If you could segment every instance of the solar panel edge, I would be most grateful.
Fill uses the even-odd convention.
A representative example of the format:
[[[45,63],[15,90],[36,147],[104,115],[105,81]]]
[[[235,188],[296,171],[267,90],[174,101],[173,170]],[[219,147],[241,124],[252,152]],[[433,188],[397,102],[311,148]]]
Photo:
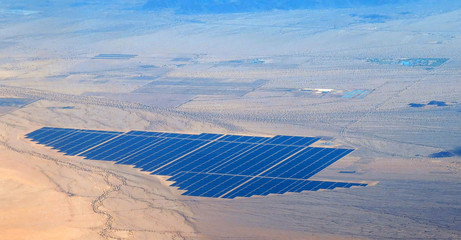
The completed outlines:
[[[163,138],[174,139],[177,149],[181,149],[181,142],[196,141],[203,141],[203,143],[181,152],[177,153],[176,147],[166,146],[161,151],[163,155],[146,155],[146,160],[135,162],[134,167],[146,171],[153,170],[150,174],[157,175],[170,176],[166,181],[172,180],[182,174],[188,174],[182,182],[173,180],[171,186],[183,191],[183,195],[218,198],[233,198],[257,196],[265,196],[275,194],[283,194],[289,192],[315,191],[324,189],[329,190],[336,189],[338,185],[346,188],[367,186],[367,183],[351,183],[324,181],[308,190],[302,188],[306,185],[307,179],[279,178],[260,175],[267,170],[297,155],[305,149],[310,148],[316,148],[324,150],[330,148],[309,147],[321,138],[315,137],[285,136],[275,136],[271,138],[240,135],[232,135],[205,133],[193,135],[189,134],[167,133],[139,131],[121,132],[94,130],[43,127],[25,135],[31,141],[50,147],[69,156],[81,156],[85,159],[110,161],[119,164],[118,155],[128,152],[124,159],[138,155],[138,150],[132,152],[128,146],[119,147],[123,141],[112,144],[110,149],[103,148],[92,157],[83,155],[105,144],[110,144],[122,136],[135,136],[129,143],[134,146],[145,140],[137,140],[137,137],[154,137],[164,134]],[[276,153],[254,155],[258,160],[242,170],[246,171],[250,168],[256,168],[255,172],[249,172],[235,171],[243,174],[235,174],[227,170],[223,173],[207,172],[192,172],[186,173],[182,171],[158,172],[159,169],[163,169],[190,154],[212,143],[223,141],[222,139],[235,139],[229,143],[241,144],[271,146],[275,149],[280,148]],[[329,157],[314,170],[315,172],[312,176],[355,150],[336,148],[326,155],[337,152],[341,154]],[[149,156],[158,156],[154,159],[164,159],[165,164],[156,169],[151,169],[152,162],[157,160],[149,160]],[[225,158],[232,165],[237,157],[245,156],[240,153],[233,157]],[[246,147],[236,151],[250,152],[261,148]],[[141,149],[147,148],[152,145],[148,143],[139,145]],[[76,136],[61,131],[78,132]],[[103,136],[107,134],[115,135],[107,139]],[[292,153],[285,151],[290,148],[295,148]],[[193,166],[200,166],[201,162],[195,162]],[[65,143],[58,143],[65,140],[70,142]],[[263,185],[250,185],[259,183]],[[195,179],[196,176],[204,177]],[[52,139],[46,139],[49,135]],[[268,156],[262,158],[258,156]],[[217,168],[213,167],[209,171]],[[220,151],[225,153],[224,149]]]

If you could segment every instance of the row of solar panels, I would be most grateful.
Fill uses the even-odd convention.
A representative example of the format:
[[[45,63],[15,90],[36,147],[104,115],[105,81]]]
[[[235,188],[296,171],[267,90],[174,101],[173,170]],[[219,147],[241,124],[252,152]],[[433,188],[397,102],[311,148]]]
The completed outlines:
[[[368,184],[325,181],[318,181],[274,178],[254,177],[234,175],[227,175],[200,173],[182,172],[169,179],[176,182],[171,185],[184,189],[188,189],[183,195],[220,198],[250,197],[256,195],[281,194],[289,192],[314,191],[322,189],[348,188],[358,186],[365,186]]]
[[[206,133],[198,134],[185,134],[161,132],[155,132],[133,131],[126,133],[110,131],[89,130],[79,129],[73,129],[57,128],[45,127],[25,136],[38,140],[41,134],[43,139],[50,131],[54,131],[59,136],[65,136],[66,133],[72,134],[89,133],[114,134],[123,134],[128,136],[145,137],[152,137],[173,138],[184,139],[207,140],[214,140],[219,138],[219,141],[228,142],[253,143],[283,145],[304,146],[308,146],[321,138],[310,137],[288,136],[283,136],[279,135],[272,137],[245,136],[239,135],[227,135]]]
[[[195,139],[173,138],[133,136],[129,134],[123,135],[114,132],[106,133],[71,130],[67,131],[59,131],[49,130],[42,134],[32,135],[39,143],[51,146],[69,155],[75,155],[79,153],[88,159],[115,161],[121,164],[135,165],[147,171],[151,171],[155,174],[162,175],[174,175],[181,171],[205,172],[235,174],[254,176],[265,170],[264,166],[270,166],[295,153],[298,154],[289,160],[266,172],[262,176],[306,179],[343,156],[352,151],[348,149],[316,148],[305,148],[293,146],[275,145],[270,145],[216,141],[212,143]],[[83,153],[89,146],[93,146],[115,137],[115,133],[119,137],[108,143],[103,144]],[[181,156],[200,147],[200,148],[187,156],[177,160]],[[169,162],[169,166],[163,166]]]
[[[187,195],[201,196],[202,192],[197,190],[197,185],[202,187],[205,182],[210,189],[206,196],[213,192],[213,198],[225,191],[231,190],[240,194],[235,195],[229,194],[221,197],[233,197],[261,193],[281,193],[286,190],[293,192],[308,190],[315,190],[309,184],[304,187],[277,189],[279,178],[287,178],[280,184],[285,185],[292,181],[304,181],[317,173],[352,151],[348,149],[322,148],[307,147],[308,145],[318,140],[318,138],[279,136],[273,138],[214,134],[187,134],[133,131],[125,133],[119,132],[54,128],[43,128],[26,135],[29,139],[54,148],[68,155],[77,155],[93,160],[113,161],[119,164],[133,165],[153,174],[171,176],[179,188],[188,190]],[[191,185],[187,182],[178,181],[176,177],[193,174],[200,177],[214,178],[213,187],[210,183],[201,181]],[[261,189],[250,191],[238,190],[248,188],[255,178],[273,179],[263,184]],[[235,189],[234,183],[239,185],[242,181],[245,185]],[[319,185],[320,190],[328,186]],[[338,183],[338,186],[350,186]]]

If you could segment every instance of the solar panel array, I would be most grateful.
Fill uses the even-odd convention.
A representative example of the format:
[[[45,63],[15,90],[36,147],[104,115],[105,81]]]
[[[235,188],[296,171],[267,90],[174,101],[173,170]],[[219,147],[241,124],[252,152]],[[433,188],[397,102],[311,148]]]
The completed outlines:
[[[260,137],[254,136],[226,135],[205,133],[199,134],[186,134],[138,131],[120,132],[44,127],[26,135],[26,137],[40,144],[46,145],[72,156],[81,156],[87,159],[96,160],[112,161],[118,164],[132,165],[152,174],[169,176],[169,181],[174,181],[173,185],[185,191],[183,195],[219,198],[249,197],[255,195],[282,194],[288,192],[315,191],[322,189],[347,188],[355,186],[364,186],[368,184],[327,181],[314,181],[308,179],[353,151],[349,149],[309,147],[320,138],[291,136]]]

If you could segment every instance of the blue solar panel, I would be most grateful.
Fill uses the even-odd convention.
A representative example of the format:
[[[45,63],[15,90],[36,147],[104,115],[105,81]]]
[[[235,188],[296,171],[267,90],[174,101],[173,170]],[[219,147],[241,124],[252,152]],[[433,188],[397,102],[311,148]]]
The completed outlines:
[[[320,148],[306,148],[297,155],[278,165],[263,174],[263,176],[274,177],[293,178],[297,178],[306,179],[314,175],[342,157],[346,155],[352,151],[348,149]]]
[[[264,142],[266,144],[288,145],[304,146],[308,146],[313,143],[321,139],[319,138],[306,137],[290,136],[282,136],[278,135]]]
[[[46,134],[45,139],[41,139],[40,138],[39,143],[44,145],[53,146],[52,144],[56,142],[56,141],[60,141],[64,140],[70,136],[71,136],[79,132],[80,131],[74,130],[72,131],[50,131],[48,132],[50,133]]]
[[[247,196],[258,195],[263,192],[268,185],[273,179],[269,178],[253,178],[233,191],[229,192],[222,196],[220,197],[226,198],[245,197]]]
[[[223,137],[219,140],[222,141],[228,141],[232,142],[236,141],[241,138],[243,137],[239,135],[227,135]]]
[[[32,140],[34,140],[34,138],[43,133],[48,131],[50,129],[48,128],[41,128],[43,129],[39,129],[33,132],[29,133],[25,135],[27,139],[28,138]]]
[[[153,146],[160,144],[165,141],[166,141],[166,138],[145,138],[147,139],[142,138],[141,141],[136,144],[132,145],[132,147],[127,149],[121,153],[117,155],[119,156],[113,160],[120,164],[124,164],[129,161],[152,149]]]
[[[327,181],[313,181],[308,179],[338,160],[351,152],[351,149],[307,147],[320,138],[292,136],[258,137],[254,136],[211,134],[213,133],[191,134],[185,134],[160,132],[131,131],[126,133],[111,131],[54,128],[45,127],[25,135],[31,140],[53,148],[68,155],[77,155],[93,160],[113,161],[119,164],[133,165],[152,174],[169,176],[168,180],[176,187],[184,191],[183,195],[204,197],[223,198],[250,197],[256,195],[282,194],[288,192],[315,191],[322,189],[346,188],[367,186],[368,184]]]
[[[55,135],[62,134],[66,134],[67,132],[68,131],[64,131],[46,130],[48,131],[43,131],[38,134],[32,138],[35,141],[39,143],[44,142],[48,140],[53,140],[57,137],[60,137],[58,136],[55,137]]]
[[[90,150],[84,153],[82,153],[78,154],[87,158],[88,159],[102,160],[98,158],[100,156],[102,157],[106,155],[104,154],[108,154],[117,146],[119,146],[128,140],[136,138],[136,136],[123,135],[119,135],[119,136],[111,141],[105,143],[98,146],[96,146]]]
[[[152,132],[136,131],[131,131],[125,134],[127,135],[144,136],[158,136],[164,134],[161,132]]]
[[[202,133],[198,139],[209,140],[214,140],[219,138],[223,136],[222,134],[216,134]]]
[[[76,155],[92,147],[100,144],[104,142],[117,136],[118,135],[112,134],[98,134],[85,140],[80,143],[75,144],[70,148],[66,150],[66,154],[69,155]]]
[[[271,166],[279,162],[290,155],[301,149],[299,147],[283,146],[266,145],[262,145],[261,148],[243,155],[236,160],[228,163],[214,170],[215,172],[220,173],[224,173],[246,175],[254,176],[261,172],[267,168],[267,166]]]
[[[263,137],[246,136],[236,135],[226,135],[219,139],[219,141],[226,141],[244,143],[262,143],[269,140],[271,138]]]
[[[148,163],[143,165],[139,164],[139,168],[140,167],[147,171],[152,171],[166,165],[167,163],[170,164],[175,163],[172,161],[178,161],[180,157],[195,149],[204,143],[200,141],[185,140],[178,142],[174,145],[168,147],[152,155],[147,159],[153,158],[157,160],[153,161],[148,161]],[[180,146],[180,150],[176,149]]]

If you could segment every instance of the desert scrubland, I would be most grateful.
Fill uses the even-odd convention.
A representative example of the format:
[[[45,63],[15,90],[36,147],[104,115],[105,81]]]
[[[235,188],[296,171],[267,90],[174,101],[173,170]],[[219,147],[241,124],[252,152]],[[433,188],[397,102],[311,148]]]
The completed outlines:
[[[461,105],[461,8],[438,5],[428,8],[406,4],[395,6],[298,10],[216,14],[177,14],[171,11],[156,11],[136,8],[143,1],[121,2],[101,6],[97,3],[77,4],[71,1],[54,2],[44,5],[23,1],[0,3],[0,239],[459,239],[461,235],[460,173]],[[316,175],[314,179],[370,183],[368,187],[313,192],[293,193],[227,200],[184,196],[162,177],[151,175],[131,167],[66,155],[28,140],[24,135],[45,126],[116,131],[144,130],[184,133],[216,133],[264,136],[287,135],[323,137],[316,146],[335,146],[353,148],[354,152]],[[407,66],[408,59],[446,59],[439,65],[426,64]],[[358,90],[360,95],[349,95]]]

